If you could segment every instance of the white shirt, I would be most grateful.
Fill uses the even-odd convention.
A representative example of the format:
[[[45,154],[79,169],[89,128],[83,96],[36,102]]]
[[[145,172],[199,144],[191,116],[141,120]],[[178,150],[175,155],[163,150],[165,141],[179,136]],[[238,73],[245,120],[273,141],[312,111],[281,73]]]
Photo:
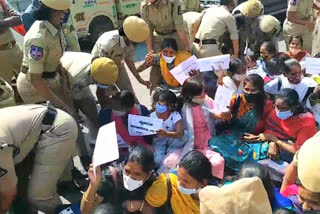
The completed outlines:
[[[226,88],[233,90],[234,93],[232,94],[236,94],[239,95],[243,93],[244,85],[244,81],[241,81],[238,87],[236,85],[232,78],[230,76],[226,76],[224,77],[223,78],[223,83]]]
[[[163,129],[165,129],[165,130],[170,132],[175,131],[175,125],[178,121],[182,120],[182,118],[180,114],[179,113],[179,112],[174,111],[176,112],[172,112],[168,118],[168,119],[163,122]],[[161,119],[159,118],[158,118],[156,112],[154,112],[150,114],[150,117],[153,118]]]

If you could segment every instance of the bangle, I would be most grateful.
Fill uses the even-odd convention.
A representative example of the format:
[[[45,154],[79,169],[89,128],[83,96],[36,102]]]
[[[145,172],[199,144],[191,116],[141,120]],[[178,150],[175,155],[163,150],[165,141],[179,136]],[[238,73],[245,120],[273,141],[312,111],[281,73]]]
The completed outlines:
[[[145,201],[143,200],[140,208],[139,210],[141,213],[144,207]]]
[[[92,203],[96,201],[97,196],[96,192],[93,199],[94,200],[88,200],[87,198],[87,194],[84,194],[83,196],[83,200],[88,203]]]

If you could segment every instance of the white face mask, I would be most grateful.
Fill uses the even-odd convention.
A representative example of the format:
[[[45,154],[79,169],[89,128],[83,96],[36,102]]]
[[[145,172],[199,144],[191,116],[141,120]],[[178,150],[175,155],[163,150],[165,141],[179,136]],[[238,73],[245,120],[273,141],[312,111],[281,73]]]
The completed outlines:
[[[199,104],[203,104],[204,102],[204,98],[194,98],[191,100],[195,103]]]
[[[200,192],[199,191],[202,189],[200,188],[188,189],[181,186],[179,182],[178,184],[178,187],[181,192],[186,195],[196,194]]]
[[[133,179],[123,173],[123,183],[125,188],[130,191],[133,191],[137,189],[143,185],[143,180],[139,181]]]
[[[170,57],[163,55],[162,55],[164,59],[166,62],[167,63],[169,64],[173,62],[176,56]]]
[[[241,82],[245,80],[247,75],[245,74],[234,74],[233,76],[235,80],[240,81]]]

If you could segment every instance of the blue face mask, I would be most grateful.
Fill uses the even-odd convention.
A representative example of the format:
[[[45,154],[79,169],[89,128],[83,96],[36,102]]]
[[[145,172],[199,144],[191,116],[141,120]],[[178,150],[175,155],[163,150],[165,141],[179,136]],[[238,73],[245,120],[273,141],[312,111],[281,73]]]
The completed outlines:
[[[167,106],[161,105],[157,103],[156,106],[156,112],[159,113],[163,113],[167,112],[168,109]]]
[[[276,114],[279,119],[284,120],[285,120],[292,116],[293,114],[291,110],[280,112],[280,111],[276,109]]]
[[[106,85],[96,84],[98,88],[104,89],[108,89],[109,86]]]
[[[178,184],[178,187],[181,192],[186,195],[196,194],[199,193],[200,189],[201,188],[195,189],[196,188],[192,189],[188,189],[181,186],[179,182]]]

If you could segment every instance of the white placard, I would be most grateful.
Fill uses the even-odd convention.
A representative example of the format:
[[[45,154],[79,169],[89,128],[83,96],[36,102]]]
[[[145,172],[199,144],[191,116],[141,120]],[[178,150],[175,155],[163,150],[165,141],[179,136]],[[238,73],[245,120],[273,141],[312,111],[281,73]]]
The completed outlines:
[[[231,57],[230,54],[226,54],[228,55],[223,55],[210,57],[198,59],[199,66],[200,70],[200,72],[212,71],[214,67],[215,70],[225,69],[229,69],[229,65]],[[221,65],[221,69],[220,67]]]
[[[186,79],[190,77],[189,72],[191,72],[193,70],[198,70],[199,68],[198,62],[196,57],[193,55],[186,60],[181,63],[170,71],[170,72],[178,82],[182,85]]]
[[[320,58],[306,57],[306,73],[309,74],[320,74]]]
[[[106,163],[111,162],[118,159],[119,157],[118,143],[117,138],[115,122],[113,122],[103,126],[99,129],[95,147],[93,155],[93,166],[95,170],[97,168],[96,167]]]
[[[128,119],[128,127],[129,135],[132,136],[143,136],[156,134],[156,130],[157,131],[163,128],[163,120],[161,119],[153,118],[142,116],[129,114]]]
[[[129,146],[128,145],[125,141],[121,136],[122,135],[117,134],[118,146],[120,148],[128,148]]]
[[[232,99],[233,94],[233,90],[229,89],[224,86],[219,85],[216,92],[214,102],[214,108],[212,111],[213,113],[217,113],[228,112],[229,110],[230,103]]]

